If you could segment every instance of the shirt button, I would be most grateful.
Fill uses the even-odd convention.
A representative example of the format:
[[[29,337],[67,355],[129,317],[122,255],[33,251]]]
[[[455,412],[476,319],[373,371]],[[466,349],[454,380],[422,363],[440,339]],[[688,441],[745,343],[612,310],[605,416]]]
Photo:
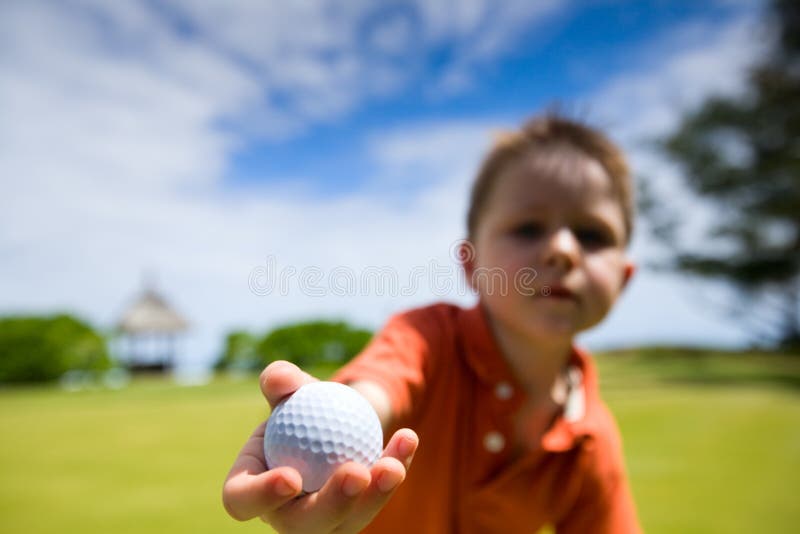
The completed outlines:
[[[511,385],[507,382],[499,382],[495,387],[494,393],[497,398],[501,400],[506,400],[510,399],[513,395],[513,389]]]
[[[484,436],[483,445],[487,451],[493,453],[497,453],[504,449],[505,443],[505,439],[502,434],[496,431],[490,431]]]

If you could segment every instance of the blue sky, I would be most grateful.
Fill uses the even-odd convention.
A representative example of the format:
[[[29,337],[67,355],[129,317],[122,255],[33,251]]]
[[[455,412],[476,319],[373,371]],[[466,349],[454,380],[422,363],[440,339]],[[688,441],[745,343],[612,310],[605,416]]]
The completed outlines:
[[[641,52],[657,38],[686,25],[708,25],[723,24],[755,10],[752,6],[710,2],[618,1],[593,1],[559,7],[544,21],[522,28],[518,35],[506,44],[504,52],[490,61],[480,61],[469,69],[463,88],[446,92],[435,89],[442,75],[459,57],[460,42],[447,42],[427,50],[414,49],[408,54],[398,54],[398,61],[413,72],[400,91],[387,95],[374,96],[346,115],[317,125],[287,139],[252,138],[232,154],[228,182],[235,184],[253,181],[286,180],[293,176],[310,176],[315,190],[326,195],[352,190],[360,185],[363,160],[356,154],[370,133],[398,123],[470,116],[506,117],[511,122],[553,103],[562,102],[568,107],[577,103],[616,74],[636,68],[650,59]],[[375,11],[369,18],[398,17],[416,26],[422,23],[408,7],[395,6]],[[676,42],[669,43],[676,49],[697,44],[703,36],[691,36],[692,43]],[[360,39],[368,43],[368,29],[362,27]]]
[[[342,317],[376,329],[393,312],[441,298],[468,305],[474,298],[455,284],[440,288],[431,281],[436,268],[457,282],[459,273],[449,251],[461,236],[469,182],[493,135],[556,101],[604,129],[627,150],[637,177],[648,180],[672,202],[685,203],[693,215],[684,240],[703,247],[696,229],[715,215],[681,193],[677,170],[644,142],[670,131],[681,114],[712,94],[740,95],[744,71],[764,48],[768,34],[759,24],[760,2],[727,0],[707,2],[416,0],[380,3],[365,0],[304,2],[101,0],[10,1],[0,4],[0,296],[0,313],[73,311],[102,328],[110,328],[141,287],[143,272],[154,272],[158,287],[193,324],[182,351],[187,364],[213,360],[225,332],[234,327],[262,331],[279,323],[311,317]],[[658,342],[738,345],[747,342],[742,326],[725,318],[710,304],[730,297],[725,287],[643,270],[604,325],[581,340],[592,348]],[[411,289],[390,295],[358,287],[339,295],[333,286],[372,267],[387,267]],[[664,254],[648,236],[644,220],[630,250],[640,264]],[[264,271],[285,276],[285,290],[262,295]],[[322,295],[307,286],[316,268],[322,275]],[[410,284],[421,267],[426,276]]]

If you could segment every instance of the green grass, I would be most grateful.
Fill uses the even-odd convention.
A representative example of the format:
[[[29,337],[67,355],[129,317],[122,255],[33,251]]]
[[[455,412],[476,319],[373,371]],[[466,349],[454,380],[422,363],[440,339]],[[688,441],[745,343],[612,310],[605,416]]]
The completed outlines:
[[[245,383],[218,382],[205,387],[179,387],[164,381],[149,381],[121,391],[93,391],[66,393],[53,389],[6,390],[0,394],[0,423],[4,436],[0,445],[0,532],[44,532],[231,532],[264,531],[264,524],[236,524],[225,515],[220,503],[221,483],[244,439],[266,414],[255,380]]]
[[[55,388],[12,388],[0,390],[0,532],[52,532],[267,532],[261,522],[237,523],[227,517],[220,503],[221,483],[243,440],[267,414],[254,377],[240,383],[222,379],[206,386],[182,387],[160,380],[139,381],[122,391],[97,390],[67,393]],[[625,441],[627,464],[642,523],[648,533],[790,532],[800,523],[800,509],[795,502],[800,490],[800,356],[743,355],[667,350],[626,351],[599,357],[603,394],[618,419]]]
[[[647,532],[704,533],[765,532],[794,532],[800,519],[797,496],[800,492],[800,355],[741,354],[651,349],[647,351],[627,351],[598,358],[604,398],[617,417],[625,440],[626,460],[641,520]]]

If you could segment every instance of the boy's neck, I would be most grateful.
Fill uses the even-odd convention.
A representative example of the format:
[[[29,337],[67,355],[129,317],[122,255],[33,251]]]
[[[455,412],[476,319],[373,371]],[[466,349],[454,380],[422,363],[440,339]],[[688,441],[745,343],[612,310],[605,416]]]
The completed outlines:
[[[500,351],[518,382],[524,387],[529,397],[549,396],[554,383],[566,367],[571,355],[573,344],[573,339],[534,340],[504,328],[490,319],[489,322]]]

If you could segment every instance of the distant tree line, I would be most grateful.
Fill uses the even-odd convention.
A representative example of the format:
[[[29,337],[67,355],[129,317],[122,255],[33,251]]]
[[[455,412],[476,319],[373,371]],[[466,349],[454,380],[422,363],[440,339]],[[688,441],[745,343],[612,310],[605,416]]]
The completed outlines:
[[[257,370],[276,360],[286,360],[303,367],[325,364],[343,364],[351,359],[362,350],[372,337],[372,331],[355,327],[341,321],[310,321],[278,327],[261,336],[245,331],[233,331],[227,335],[222,354],[216,365],[217,369]]]
[[[74,317],[64,314],[42,317],[24,316],[0,318],[0,383],[40,382],[57,379],[69,370],[101,371],[111,368],[111,361],[104,338],[86,323]]]
[[[55,381],[70,371],[100,372],[110,369],[114,366],[105,337],[81,319],[65,314],[49,316],[18,316],[0,317],[0,384]],[[215,365],[217,369],[259,370],[274,360],[287,360],[304,367],[320,365],[338,366],[352,359],[371,339],[372,331],[355,327],[342,321],[309,321],[279,327],[260,335],[243,331],[233,331],[226,336],[223,352]]]

